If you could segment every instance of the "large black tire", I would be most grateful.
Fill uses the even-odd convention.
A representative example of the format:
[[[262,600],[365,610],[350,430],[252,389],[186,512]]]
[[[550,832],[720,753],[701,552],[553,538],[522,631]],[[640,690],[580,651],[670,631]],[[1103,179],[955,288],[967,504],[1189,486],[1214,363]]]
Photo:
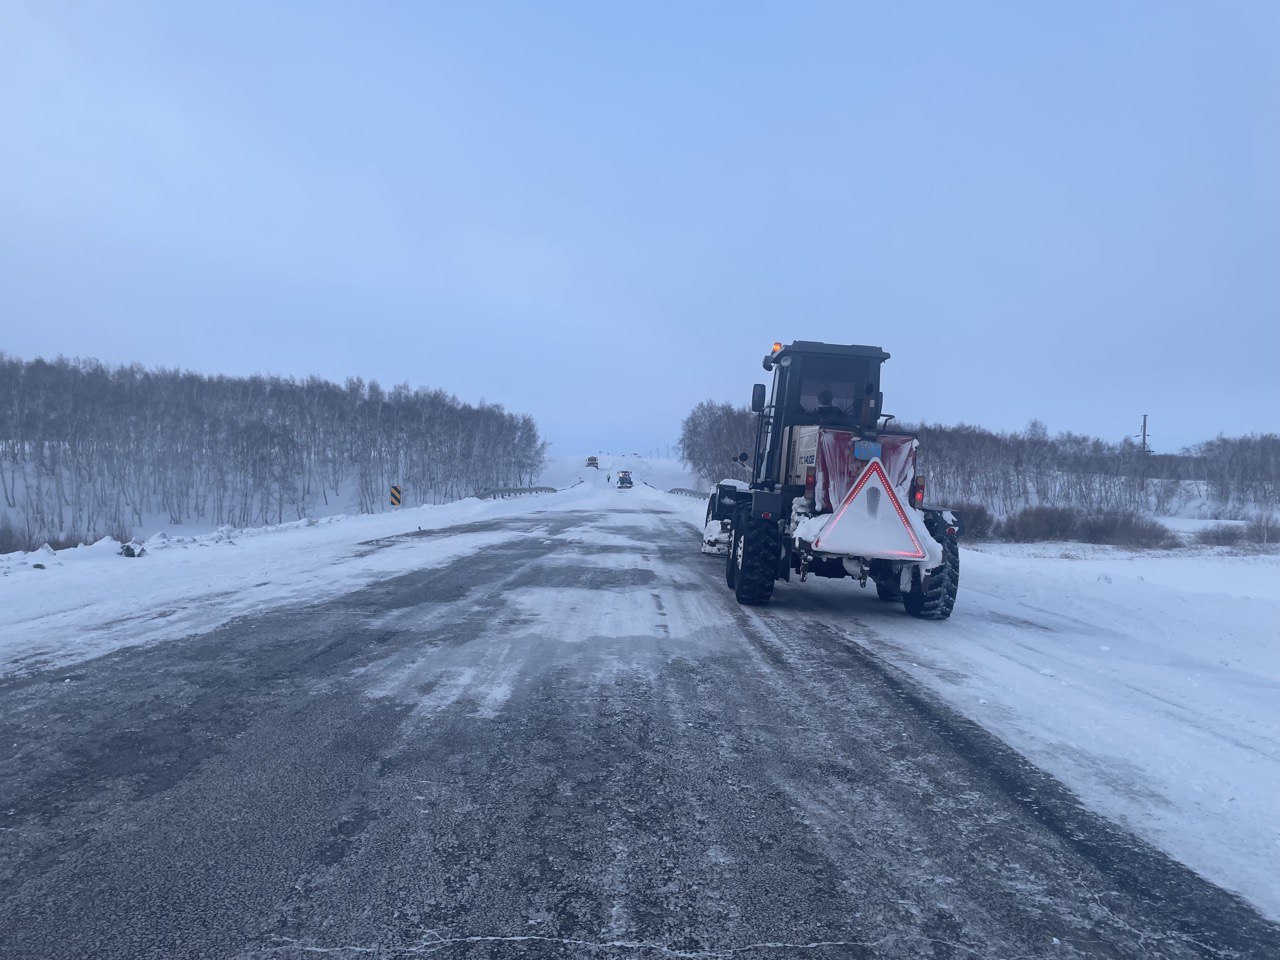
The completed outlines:
[[[736,598],[741,605],[766,605],[770,600],[778,571],[781,543],[777,522],[749,517],[745,512],[740,516],[743,522],[735,525],[737,535],[734,542],[737,554],[737,573],[734,587]]]
[[[903,596],[905,609],[912,616],[920,619],[939,621],[947,619],[951,614],[957,597],[959,580],[959,553],[957,537],[944,534],[939,540],[943,549],[943,563],[922,575],[919,571],[913,574],[911,590]]]
[[[735,589],[738,563],[737,556],[738,540],[742,522],[746,515],[740,510],[734,513],[730,530],[730,541],[726,561],[726,578],[727,586],[731,589]]]

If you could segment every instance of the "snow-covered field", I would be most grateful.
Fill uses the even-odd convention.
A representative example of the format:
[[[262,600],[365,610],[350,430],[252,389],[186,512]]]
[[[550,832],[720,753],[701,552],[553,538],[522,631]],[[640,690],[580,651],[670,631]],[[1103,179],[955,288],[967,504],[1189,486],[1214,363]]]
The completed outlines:
[[[703,487],[679,460],[610,453],[597,453],[600,465],[598,476],[602,479],[620,469],[630,469],[638,480],[642,478],[653,487],[663,490],[679,487]],[[181,524],[173,524],[166,513],[151,512],[131,524],[129,531],[135,539],[146,540],[160,532],[172,537],[195,537],[217,531],[219,524],[189,518]],[[585,478],[597,476],[596,469],[587,467],[585,455],[549,456],[534,485],[563,489]],[[339,493],[329,492],[322,502],[317,494],[308,518],[315,520],[353,516],[361,513],[359,492],[353,487]],[[7,506],[0,500],[0,517],[7,516],[17,529],[23,529],[20,509]],[[415,502],[413,482],[402,480],[406,505]],[[377,512],[391,514],[404,511],[385,502],[379,502]],[[286,509],[284,515],[287,521],[299,519]]]
[[[849,581],[778,585],[905,670],[1074,789],[1093,809],[1118,820],[1210,879],[1245,896],[1271,917],[1280,919],[1280,613],[1280,558],[1272,555],[1240,556],[1206,550],[1139,553],[1073,544],[977,545],[964,550],[960,598],[953,619],[943,624],[916,622]],[[661,490],[696,485],[675,463],[603,455],[598,473],[576,457],[553,461],[541,482],[563,488],[559,493],[488,502],[474,500],[371,516],[335,517],[274,527],[180,538],[153,537],[143,559],[122,559],[110,543],[65,551],[0,557],[0,672],[83,661],[126,645],[176,638],[278,604],[322,599],[407,570],[438,564],[520,534],[503,528],[502,518],[539,511],[605,511],[621,502],[665,510],[689,524],[689,550],[696,554],[704,504]],[[625,493],[605,484],[605,474],[631,468],[638,485]],[[370,543],[421,529],[439,534]],[[769,607],[751,616],[779,616]]]

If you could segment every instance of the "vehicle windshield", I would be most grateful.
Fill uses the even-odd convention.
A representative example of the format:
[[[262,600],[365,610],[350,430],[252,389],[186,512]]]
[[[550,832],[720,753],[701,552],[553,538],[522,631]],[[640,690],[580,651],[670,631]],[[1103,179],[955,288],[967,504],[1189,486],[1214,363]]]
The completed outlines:
[[[801,378],[797,401],[800,409],[807,413],[833,408],[844,415],[856,416],[860,410],[871,372],[869,358],[858,357],[805,356],[802,361]]]

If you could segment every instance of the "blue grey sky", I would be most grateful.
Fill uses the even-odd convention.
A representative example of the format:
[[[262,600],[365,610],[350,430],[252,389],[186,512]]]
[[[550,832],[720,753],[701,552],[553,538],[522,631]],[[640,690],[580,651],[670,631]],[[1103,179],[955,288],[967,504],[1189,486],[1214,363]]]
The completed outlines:
[[[60,354],[227,373],[270,372],[434,386],[534,414],[558,453],[662,447],[677,438],[682,415],[706,397],[746,403],[769,342],[796,338],[880,344],[894,355],[885,372],[886,408],[904,417],[1017,429],[1030,420],[1118,440],[1151,414],[1154,448],[1167,451],[1216,434],[1280,429],[1280,2],[983,3],[72,3],[0,1],[0,350],[25,358]]]

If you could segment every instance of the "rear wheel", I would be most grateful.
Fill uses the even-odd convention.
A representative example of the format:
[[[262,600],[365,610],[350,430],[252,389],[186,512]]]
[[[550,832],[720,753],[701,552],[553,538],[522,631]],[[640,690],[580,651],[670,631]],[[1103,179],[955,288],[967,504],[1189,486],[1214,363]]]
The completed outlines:
[[[940,621],[947,619],[951,615],[958,592],[959,572],[959,553],[957,537],[944,534],[939,540],[943,549],[943,563],[931,570],[923,572],[918,569],[912,574],[911,590],[903,596],[904,606],[909,614],[920,619]]]
[[[775,522],[749,516],[745,511],[740,516],[741,524],[735,524],[735,542],[731,550],[736,551],[737,567],[736,580],[734,585],[736,598],[741,605],[766,605],[770,600],[778,570],[781,544],[779,528]]]

